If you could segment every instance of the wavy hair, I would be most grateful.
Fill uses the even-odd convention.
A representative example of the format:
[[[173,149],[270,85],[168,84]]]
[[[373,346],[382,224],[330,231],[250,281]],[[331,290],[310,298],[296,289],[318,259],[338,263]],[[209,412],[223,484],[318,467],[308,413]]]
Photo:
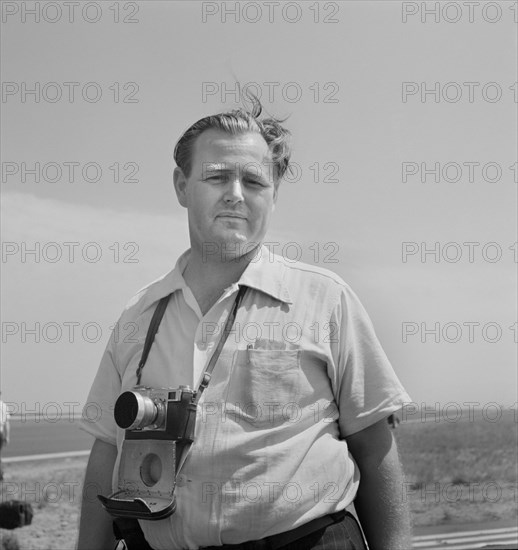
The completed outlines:
[[[259,133],[265,140],[271,152],[274,170],[274,180],[277,185],[288,169],[291,155],[291,133],[281,125],[287,119],[279,119],[272,116],[260,119],[263,108],[257,96],[250,96],[252,106],[251,110],[240,108],[231,111],[205,117],[197,121],[186,130],[175,145],[174,154],[174,160],[186,177],[190,176],[192,165],[192,153],[195,140],[203,132],[209,129],[221,130],[233,135],[249,132]]]

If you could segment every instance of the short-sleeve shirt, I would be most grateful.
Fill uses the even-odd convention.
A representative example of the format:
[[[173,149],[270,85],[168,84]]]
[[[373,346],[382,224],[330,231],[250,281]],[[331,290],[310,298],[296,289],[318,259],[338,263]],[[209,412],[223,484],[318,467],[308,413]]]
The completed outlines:
[[[0,434],[3,434],[5,426],[6,426],[9,421],[10,416],[9,413],[7,405],[2,401],[0,399]]]
[[[371,321],[354,292],[340,277],[328,270],[282,258],[263,247],[236,283],[230,286],[204,316],[182,276],[190,251],[183,254],[172,271],[139,292],[126,307],[106,348],[84,410],[82,428],[98,438],[119,447],[113,480],[115,491],[124,432],[114,423],[113,408],[119,393],[136,386],[136,372],[150,320],[160,298],[172,294],[142,374],[141,384],[154,387],[198,386],[200,378],[218,342],[240,285],[248,287],[231,331],[198,406],[195,440],[178,480],[176,489],[177,511],[163,521],[139,521],[150,545],[157,550],[190,548],[235,543],[258,539],[292,529],[314,519],[351,505],[359,485],[359,472],[344,438],[382,420],[410,400],[394,372],[376,336]]]

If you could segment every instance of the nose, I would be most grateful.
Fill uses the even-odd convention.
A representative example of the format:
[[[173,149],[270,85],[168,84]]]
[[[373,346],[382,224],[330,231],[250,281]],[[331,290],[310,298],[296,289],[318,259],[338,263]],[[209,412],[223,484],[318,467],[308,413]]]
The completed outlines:
[[[242,185],[241,181],[239,177],[233,177],[228,183],[225,189],[224,198],[225,203],[230,204],[236,204],[244,200],[243,193]]]

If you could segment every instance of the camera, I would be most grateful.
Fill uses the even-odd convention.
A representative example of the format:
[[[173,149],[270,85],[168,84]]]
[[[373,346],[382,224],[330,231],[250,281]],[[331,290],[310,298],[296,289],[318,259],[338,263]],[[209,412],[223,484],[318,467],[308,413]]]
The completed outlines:
[[[114,417],[117,425],[125,431],[118,474],[118,490],[108,497],[97,495],[107,512],[115,517],[157,520],[170,516],[176,510],[176,499],[174,493],[176,478],[182,456],[193,442],[196,418],[196,392],[186,385],[175,388],[154,388],[146,386],[136,386],[130,391],[123,392],[115,402]]]

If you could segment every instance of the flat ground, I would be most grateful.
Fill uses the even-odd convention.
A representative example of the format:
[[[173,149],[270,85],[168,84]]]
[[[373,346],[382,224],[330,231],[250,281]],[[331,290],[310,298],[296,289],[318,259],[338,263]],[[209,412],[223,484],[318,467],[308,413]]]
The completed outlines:
[[[518,509],[518,425],[513,414],[509,414],[495,422],[479,417],[475,421],[411,423],[402,423],[395,432],[407,479],[401,489],[401,498],[408,501],[411,509],[414,527],[441,525],[450,532],[455,524],[478,524],[485,522],[512,520],[517,517]],[[0,485],[1,500],[18,498],[32,503],[34,514],[32,525],[12,531],[0,530],[0,550],[73,550],[76,540],[82,482],[87,458],[70,458],[57,461],[21,462],[6,465],[6,478]]]

